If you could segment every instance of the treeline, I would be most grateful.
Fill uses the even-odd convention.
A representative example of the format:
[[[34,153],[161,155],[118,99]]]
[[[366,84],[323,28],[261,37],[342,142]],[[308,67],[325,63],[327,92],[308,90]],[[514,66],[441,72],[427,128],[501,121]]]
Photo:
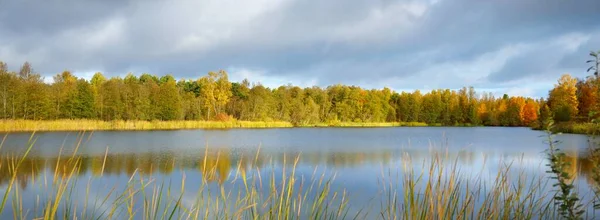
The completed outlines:
[[[545,101],[522,97],[495,97],[490,93],[477,94],[472,87],[458,90],[440,89],[425,93],[419,91],[398,93],[387,88],[367,90],[356,86],[334,85],[326,88],[314,87],[305,88],[289,85],[271,89],[257,83],[251,84],[247,79],[240,83],[230,82],[225,71],[211,72],[207,75],[195,80],[176,80],[173,76],[167,75],[160,77],[148,74],[137,76],[129,74],[123,78],[119,77],[106,78],[100,73],[96,73],[90,81],[77,77],[67,70],[56,75],[52,84],[45,83],[40,75],[34,72],[30,64],[25,62],[18,72],[8,71],[5,63],[0,63],[0,119],[51,120],[60,119],[139,120],[226,120],[267,121],[287,121],[297,125],[338,122],[423,122],[428,124],[451,125],[524,126],[538,122],[540,107],[546,105]]]
[[[596,52],[591,51],[589,55],[593,58],[585,62],[590,65],[587,72],[592,74],[583,79],[577,79],[568,74],[564,74],[555,85],[553,89],[549,91],[548,100],[540,103],[542,107],[541,114],[546,118],[552,117],[555,122],[563,123],[561,125],[586,125],[579,131],[575,131],[567,126],[558,129],[562,130],[580,133],[592,133],[598,130],[597,124],[588,122],[593,122],[600,117],[600,102],[598,94],[600,89],[600,80],[599,76],[600,62],[600,51]],[[545,125],[544,122],[538,125]],[[545,126],[539,126],[541,129]]]

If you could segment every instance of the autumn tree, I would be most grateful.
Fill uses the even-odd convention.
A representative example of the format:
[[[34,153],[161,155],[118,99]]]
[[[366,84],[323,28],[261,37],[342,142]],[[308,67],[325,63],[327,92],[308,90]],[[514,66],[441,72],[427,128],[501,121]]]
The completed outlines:
[[[538,117],[539,108],[537,104],[538,103],[531,99],[528,99],[522,109],[521,115],[521,119],[524,125],[528,126],[532,123],[536,121],[537,121]]]
[[[586,118],[590,117],[590,113],[596,112],[597,107],[598,95],[598,88],[597,79],[591,77],[586,80],[579,80],[576,86],[577,90],[577,96],[579,111],[579,116],[582,118]]]
[[[549,98],[550,108],[554,113],[556,121],[568,121],[572,118],[578,114],[578,110],[577,89],[576,85],[578,80],[574,78],[569,74],[563,74],[560,78],[554,88],[550,91]]]
[[[388,88],[378,89],[365,89],[357,86],[335,85],[324,88],[316,86],[304,88],[291,85],[285,85],[272,89],[257,83],[252,84],[247,80],[240,82],[229,82],[226,71],[212,72],[196,80],[182,79],[178,81],[170,75],[160,77],[145,73],[138,77],[131,72],[123,78],[117,77],[106,77],[97,72],[90,80],[80,79],[67,70],[56,75],[52,84],[45,83],[42,77],[34,72],[30,64],[26,63],[16,72],[9,71],[6,64],[0,62],[0,119],[66,119],[93,118],[104,120],[214,120],[232,117],[239,120],[262,121],[287,121],[297,125],[308,125],[320,123],[357,122],[424,122],[428,124],[454,125],[521,126],[526,125],[537,126],[539,122],[553,116],[560,121],[567,121],[577,115],[581,117],[597,110],[598,79],[590,78],[580,82],[567,75],[562,77],[551,92],[548,102],[521,97],[505,95],[496,99],[491,93],[482,93],[480,97],[471,86],[459,90],[439,89],[428,92],[414,91],[396,92]]]

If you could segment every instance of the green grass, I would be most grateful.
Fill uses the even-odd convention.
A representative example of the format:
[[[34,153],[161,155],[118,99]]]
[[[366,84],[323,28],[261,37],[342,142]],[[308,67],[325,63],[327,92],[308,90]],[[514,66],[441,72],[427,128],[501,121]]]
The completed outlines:
[[[90,161],[97,169],[96,174],[86,182],[76,176],[81,172],[87,172],[81,164],[90,163],[89,159],[75,154],[80,144],[90,137],[79,135],[75,152],[63,155],[43,167],[31,166],[28,153],[36,143],[33,134],[24,154],[1,157],[0,170],[8,177],[0,211],[12,210],[15,219],[132,219],[136,218],[149,219],[364,219],[369,218],[392,219],[560,219],[554,193],[548,191],[547,187],[555,183],[549,178],[526,176],[525,170],[516,170],[511,163],[503,163],[491,181],[477,174],[462,171],[457,162],[459,158],[451,158],[448,154],[432,152],[431,157],[419,166],[414,164],[409,154],[404,154],[401,167],[382,169],[379,185],[380,189],[372,200],[378,206],[352,207],[352,193],[341,189],[334,189],[335,175],[327,175],[316,170],[309,176],[297,176],[296,169],[301,156],[283,156],[281,172],[261,173],[259,162],[260,149],[255,155],[242,159],[236,164],[231,164],[227,154],[209,154],[207,148],[203,158],[198,158],[198,169],[203,175],[202,181],[193,183],[198,189],[188,191],[185,173],[181,178],[181,184],[158,182],[146,168],[136,167],[128,176],[128,180],[122,187],[112,186],[109,194],[92,196],[90,192],[92,183],[101,179],[112,160],[107,160],[108,150],[104,156]],[[19,188],[15,186],[23,176],[29,176],[31,182],[29,187],[37,187],[43,192],[36,201],[25,201]],[[230,177],[221,180],[242,183],[237,185],[218,184],[218,188],[210,187],[212,181],[226,176]],[[53,175],[36,177],[29,172],[36,169],[53,170],[45,173]],[[87,190],[83,192],[74,189],[79,184],[85,184]],[[226,166],[236,167],[235,172],[223,171]],[[183,199],[184,195],[194,195],[192,200]],[[24,207],[23,203],[34,204],[34,207]],[[77,199],[86,198],[82,205]]]

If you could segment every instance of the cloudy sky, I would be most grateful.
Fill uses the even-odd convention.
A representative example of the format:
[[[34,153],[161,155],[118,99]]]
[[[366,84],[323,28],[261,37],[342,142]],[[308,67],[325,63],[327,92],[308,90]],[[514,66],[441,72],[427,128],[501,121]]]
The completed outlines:
[[[501,0],[497,1],[463,0],[200,0],[193,1],[163,0],[0,0],[0,60],[8,63],[11,69],[16,70],[25,61],[32,63],[34,70],[48,78],[64,70],[70,70],[79,76],[87,78],[99,71],[109,76],[124,76],[127,72],[163,74],[171,73],[177,78],[197,78],[212,70],[227,69],[233,82],[246,78],[271,86],[291,83],[302,86],[341,84],[356,85],[367,88],[388,87],[398,91],[427,90],[438,88],[456,89],[465,86],[473,86],[479,91],[538,97],[545,96],[561,74],[570,73],[578,78],[586,76],[588,54],[592,50],[600,50],[600,0]]]

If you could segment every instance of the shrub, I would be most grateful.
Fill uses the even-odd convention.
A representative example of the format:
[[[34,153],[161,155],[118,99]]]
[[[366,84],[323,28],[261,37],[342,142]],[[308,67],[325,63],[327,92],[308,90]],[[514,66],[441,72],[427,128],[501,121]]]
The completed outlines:
[[[215,118],[216,121],[230,121],[232,117],[224,113],[220,113],[216,115]]]

